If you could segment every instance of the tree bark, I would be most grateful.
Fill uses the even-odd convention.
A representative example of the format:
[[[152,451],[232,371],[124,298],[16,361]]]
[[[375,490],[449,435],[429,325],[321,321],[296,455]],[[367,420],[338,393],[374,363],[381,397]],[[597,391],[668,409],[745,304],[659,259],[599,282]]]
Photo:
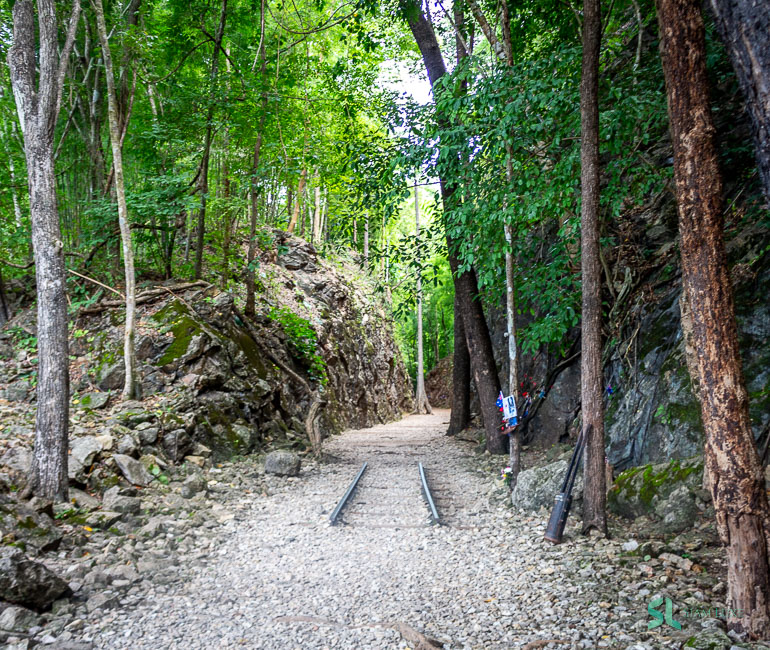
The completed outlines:
[[[746,101],[746,107],[751,119],[758,169],[766,200],[770,203],[770,38],[770,3],[753,0],[710,0],[716,24],[731,61]]]
[[[432,409],[425,390],[424,375],[424,354],[423,331],[422,292],[422,283],[421,279],[422,265],[419,263],[416,277],[417,341],[417,365],[416,384],[415,413],[421,413],[432,414]],[[420,213],[417,181],[415,179],[414,188],[415,216],[415,233],[418,255],[420,248]],[[365,249],[368,247],[368,226],[365,235]],[[368,225],[368,215],[365,223]]]
[[[471,366],[463,323],[462,308],[456,295],[454,301],[454,340],[452,386],[452,405],[448,435],[454,435],[462,431],[470,425],[470,398]]]
[[[247,257],[246,282],[247,293],[246,297],[245,312],[247,316],[251,317],[255,316],[255,272],[254,265],[256,257],[256,240],[258,205],[258,196],[259,188],[257,180],[265,120],[266,119],[268,98],[266,93],[262,93],[261,110],[259,126],[255,142],[252,163],[250,190],[251,205],[250,216],[249,241]],[[260,71],[264,80],[266,68],[266,62],[264,42],[260,50],[261,66]]]
[[[741,611],[744,616],[728,618],[728,627],[739,632],[748,632],[752,638],[770,639],[770,567],[768,563],[768,536],[770,517],[761,464],[753,440],[734,313],[734,301],[724,244],[723,191],[713,122],[709,103],[704,30],[700,6],[695,0],[659,0],[657,4],[661,39],[660,43],[668,100],[668,108],[674,155],[674,174],[678,207],[683,284],[689,302],[705,439],[705,462],[708,469],[718,531],[727,549],[729,606],[734,611]]]
[[[581,81],[581,217],[582,314],[581,335],[581,402],[583,429],[588,432],[585,450],[584,476],[585,478],[583,532],[593,529],[607,535],[604,430],[602,391],[603,377],[601,359],[601,273],[598,213],[599,209],[599,134],[598,75],[601,34],[600,0],[584,0],[582,75]]]
[[[455,294],[460,303],[474,380],[478,391],[486,435],[486,448],[492,454],[502,454],[506,452],[504,436],[500,435],[500,416],[496,402],[501,388],[494,359],[491,339],[481,303],[478,297],[478,287],[475,273],[471,270],[458,274],[459,262],[456,256],[456,246],[453,240],[447,236],[448,256],[455,284]],[[416,4],[409,15],[408,23],[420,51],[432,87],[446,72],[444,61],[432,26]],[[441,194],[445,213],[451,210],[454,190],[447,180],[441,178]]]
[[[224,34],[227,10],[227,0],[222,0],[219,22],[215,38],[211,69],[209,79],[209,92],[204,149],[202,156],[199,187],[201,194],[201,200],[198,218],[196,253],[194,276],[196,280],[201,279],[204,247],[205,224],[208,193],[208,177],[210,153],[213,134],[213,119],[215,104],[215,95],[219,66],[219,55]]]
[[[56,197],[53,136],[61,101],[61,95],[80,12],[79,2],[75,0],[65,41],[59,54],[56,10],[54,0],[37,0],[39,43],[35,42],[34,8],[31,0],[17,0],[13,7],[13,43],[7,55],[12,87],[23,135],[27,167],[32,243],[34,254],[37,289],[38,384],[35,440],[29,486],[35,495],[65,502],[68,491],[67,457],[68,447],[69,368],[65,264]],[[39,72],[36,76],[36,52]]]
[[[127,210],[122,159],[121,140],[114,72],[108,38],[102,0],[92,0],[94,8],[105,67],[108,101],[108,119],[113,158],[114,181],[118,206],[118,218],[121,237],[125,277],[126,315],[124,331],[124,352],[125,378],[122,399],[127,400],[139,398],[141,392],[136,367],[135,342],[135,332],[134,328],[136,308],[136,296],[133,246]]]
[[[307,180],[307,167],[303,166],[298,184],[296,198],[290,222],[289,222],[287,230],[290,234],[293,234],[297,224],[300,213],[302,203],[302,199]]]
[[[0,264],[0,329],[11,317],[10,306],[9,306],[6,294],[2,274],[2,268]]]
[[[317,177],[317,182],[314,191],[315,204],[314,205],[313,220],[312,229],[311,242],[315,244],[320,240],[321,224],[321,196],[320,177]]]

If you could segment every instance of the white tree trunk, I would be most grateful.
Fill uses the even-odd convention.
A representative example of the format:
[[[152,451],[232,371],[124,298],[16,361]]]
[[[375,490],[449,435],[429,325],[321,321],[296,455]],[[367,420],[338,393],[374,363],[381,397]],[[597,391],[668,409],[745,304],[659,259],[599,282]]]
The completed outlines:
[[[417,274],[416,284],[417,304],[417,365],[416,388],[415,413],[423,413],[432,414],[432,409],[426,394],[424,380],[424,357],[423,334],[422,301],[421,264]],[[420,234],[420,213],[417,181],[414,185],[415,207],[416,240],[419,248]]]
[[[321,206],[321,196],[320,177],[314,190],[315,198],[315,202],[313,219],[312,236],[311,241],[315,244],[320,240],[321,234],[321,221],[322,217]]]
[[[108,100],[108,118],[113,157],[113,164],[118,210],[118,215],[124,261],[126,306],[126,316],[124,338],[125,381],[122,396],[123,400],[134,399],[140,397],[140,388],[137,375],[134,339],[135,335],[134,327],[136,307],[134,260],[131,234],[127,211],[121,148],[121,138],[112,60],[110,52],[102,0],[93,0],[105,68]]]
[[[66,294],[66,273],[56,196],[53,135],[61,101],[62,89],[80,13],[80,4],[75,0],[64,45],[59,49],[56,9],[54,0],[37,0],[39,42],[36,43],[35,11],[31,0],[16,0],[13,7],[13,43],[7,54],[10,77],[23,137],[27,168],[32,241],[37,287],[38,384],[35,439],[29,487],[36,495],[58,501],[66,501],[68,492],[68,427],[69,381],[68,326]]]

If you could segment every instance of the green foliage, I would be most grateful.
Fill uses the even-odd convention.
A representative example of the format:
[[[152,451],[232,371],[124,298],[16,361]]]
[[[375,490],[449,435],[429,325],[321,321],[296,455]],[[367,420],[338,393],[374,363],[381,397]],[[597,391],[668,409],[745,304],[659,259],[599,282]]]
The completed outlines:
[[[328,380],[325,362],[318,352],[318,344],[316,332],[309,321],[296,314],[287,307],[273,307],[269,313],[269,317],[280,326],[287,338],[289,348],[296,358],[305,365],[311,378],[322,384],[326,384]]]

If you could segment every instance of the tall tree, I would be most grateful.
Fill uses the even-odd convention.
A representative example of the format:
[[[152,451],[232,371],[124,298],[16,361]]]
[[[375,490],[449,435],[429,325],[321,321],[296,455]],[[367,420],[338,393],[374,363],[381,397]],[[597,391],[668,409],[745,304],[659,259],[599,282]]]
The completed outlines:
[[[470,425],[470,405],[471,373],[470,358],[463,323],[462,307],[456,292],[453,300],[454,316],[454,331],[452,385],[452,405],[448,430],[448,435],[454,435],[462,431]],[[462,1],[459,0],[453,4],[457,64],[470,54],[466,48],[464,28],[465,19]]]
[[[473,269],[461,272],[456,252],[456,242],[447,235],[448,255],[455,284],[455,292],[460,302],[464,326],[474,380],[479,396],[486,437],[486,446],[489,453],[500,454],[505,453],[504,437],[500,435],[500,418],[496,401],[501,388],[494,359],[491,339],[481,303],[478,297],[478,283]],[[434,30],[417,3],[412,2],[406,12],[407,21],[421,53],[431,86],[435,89],[437,81],[446,74],[446,68]],[[445,212],[450,212],[453,206],[454,189],[448,179],[441,178],[441,194]]]
[[[415,413],[423,413],[432,414],[432,409],[425,390],[424,371],[423,317],[422,305],[423,301],[422,284],[422,264],[420,248],[420,210],[417,180],[414,184],[415,219],[415,234],[418,258],[418,264],[416,282],[417,354],[417,371],[416,380]]]
[[[139,398],[141,393],[136,364],[135,342],[136,288],[134,266],[134,254],[126,200],[122,151],[121,125],[118,113],[118,105],[114,72],[103,7],[102,0],[92,0],[96,16],[97,26],[104,61],[108,100],[108,119],[113,158],[113,166],[115,189],[118,207],[118,216],[124,263],[126,307],[126,317],[124,329],[124,352],[125,380],[121,398],[126,400]]]
[[[581,410],[584,430],[588,432],[584,467],[585,478],[583,530],[595,529],[606,535],[606,492],[603,406],[602,401],[601,282],[599,227],[599,125],[598,80],[601,31],[600,0],[584,0],[582,35],[582,70],[580,94],[581,126],[581,251],[582,285],[581,360]]]
[[[770,3],[751,0],[709,0],[716,20],[716,25],[724,43],[746,100],[746,107],[751,119],[758,169],[766,199],[770,203],[770,38]]]
[[[661,52],[667,91],[669,119],[674,152],[674,173],[678,208],[683,287],[689,301],[705,442],[705,455],[719,534],[727,549],[729,606],[733,612],[742,612],[742,617],[730,617],[727,625],[735,631],[748,632],[754,638],[770,639],[770,567],[768,563],[768,538],[770,518],[762,468],[753,440],[734,312],[734,300],[724,244],[723,191],[714,127],[709,100],[704,29],[700,5],[696,0],[657,0]]]
[[[518,362],[515,316],[516,309],[515,298],[515,261],[513,253],[513,227],[506,213],[503,227],[505,241],[506,329],[509,371],[508,376],[508,392],[513,396],[515,403],[519,402]],[[472,12],[497,58],[508,68],[513,67],[513,46],[511,38],[509,7],[504,1],[500,6],[500,20],[502,31],[502,41],[497,36],[476,0],[469,0]],[[515,487],[520,470],[521,458],[521,428],[515,425],[509,435],[509,464],[511,468],[511,490]],[[505,160],[506,178],[510,187],[514,180],[513,161],[513,146],[507,137],[505,146],[506,154]],[[506,197],[505,203],[507,208],[511,198]]]
[[[196,279],[201,279],[203,258],[206,215],[209,187],[209,165],[213,134],[213,121],[215,106],[216,88],[219,71],[219,56],[223,41],[226,22],[228,0],[222,0],[219,21],[214,40],[214,47],[209,78],[209,91],[206,118],[206,126],[203,152],[199,172],[199,190],[201,194],[200,205],[198,216],[196,253],[194,274]]]
[[[61,102],[62,91],[80,13],[80,3],[74,0],[64,43],[59,50],[56,9],[54,0],[37,0],[39,43],[35,37],[35,13],[32,0],[17,0],[13,7],[13,43],[7,55],[13,91],[22,130],[27,167],[31,229],[37,288],[38,381],[35,441],[29,488],[37,495],[60,501],[66,500],[68,488],[67,458],[68,444],[69,368],[65,264],[57,203],[54,167],[54,132]]]

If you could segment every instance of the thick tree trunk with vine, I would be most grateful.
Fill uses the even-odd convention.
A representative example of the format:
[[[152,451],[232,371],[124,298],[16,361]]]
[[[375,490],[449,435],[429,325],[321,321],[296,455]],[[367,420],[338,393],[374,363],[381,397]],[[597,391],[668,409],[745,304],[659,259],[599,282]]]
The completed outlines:
[[[603,377],[601,359],[602,348],[601,335],[601,269],[599,243],[599,132],[598,77],[601,34],[600,0],[584,0],[582,74],[581,83],[581,221],[582,311],[581,338],[581,406],[584,431],[588,432],[585,450],[584,474],[585,478],[583,532],[593,529],[607,535],[604,429],[602,394]]]
[[[746,107],[751,119],[758,169],[766,200],[770,201],[770,2],[755,0],[710,0],[716,24],[731,61],[746,101]]]
[[[492,454],[505,454],[505,439],[500,434],[500,417],[496,401],[501,388],[494,359],[491,339],[481,303],[478,297],[478,287],[475,273],[471,270],[459,274],[459,262],[456,256],[456,243],[447,235],[448,256],[455,283],[455,294],[460,303],[474,380],[478,391],[486,435],[486,448]],[[420,51],[432,86],[446,73],[444,61],[432,26],[416,4],[408,19],[408,23]],[[453,199],[453,188],[442,178],[441,191],[445,212],[451,208]]]
[[[114,181],[118,206],[118,218],[121,237],[125,277],[126,315],[124,330],[124,352],[125,380],[122,395],[123,400],[138,399],[141,393],[136,366],[135,342],[136,289],[135,280],[133,246],[127,210],[122,159],[122,148],[114,72],[108,38],[102,0],[93,0],[94,7],[104,63],[108,98],[108,119],[113,158]]]
[[[32,244],[34,255],[37,289],[38,383],[35,439],[29,486],[34,495],[65,502],[68,491],[67,455],[68,449],[69,367],[65,264],[57,204],[53,138],[61,100],[61,95],[80,12],[80,4],[75,0],[65,41],[60,50],[55,3],[51,0],[37,0],[39,43],[35,40],[36,30],[35,12],[31,0],[17,0],[13,7],[13,43],[7,57],[12,86],[22,131],[27,167]]]
[[[768,539],[770,519],[763,472],[753,439],[737,334],[732,287],[724,245],[723,192],[713,121],[709,102],[704,29],[700,4],[694,0],[658,0],[660,44],[668,98],[669,119],[674,153],[674,173],[678,207],[683,283],[689,303],[705,440],[705,458],[720,537],[727,547],[729,608],[744,615],[729,618],[728,627],[739,632],[748,632],[753,639],[770,639],[770,567],[768,563]]]

